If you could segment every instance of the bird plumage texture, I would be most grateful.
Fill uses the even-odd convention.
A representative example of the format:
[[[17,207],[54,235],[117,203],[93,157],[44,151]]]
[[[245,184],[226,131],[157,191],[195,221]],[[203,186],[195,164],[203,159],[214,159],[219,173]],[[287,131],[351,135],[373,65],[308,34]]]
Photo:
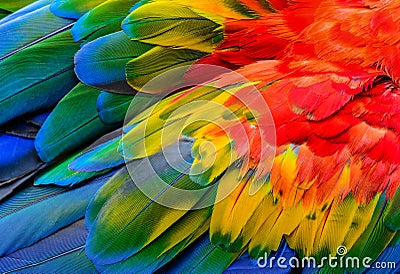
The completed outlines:
[[[366,0],[270,0],[205,0],[193,1],[171,0],[27,0],[23,1],[0,1],[0,226],[4,239],[0,243],[0,272],[53,273],[217,273],[288,272],[274,262],[264,270],[259,264],[267,257],[280,256],[293,263],[312,257],[319,266],[289,265],[304,272],[339,273],[375,272],[377,262],[388,264],[387,273],[399,271],[400,219],[400,1]],[[334,256],[343,261],[369,259],[368,265],[324,265],[324,259]]]

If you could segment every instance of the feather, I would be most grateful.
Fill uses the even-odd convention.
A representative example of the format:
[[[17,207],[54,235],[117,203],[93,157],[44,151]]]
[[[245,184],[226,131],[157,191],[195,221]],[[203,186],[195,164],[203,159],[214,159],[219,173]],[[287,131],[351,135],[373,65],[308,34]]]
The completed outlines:
[[[400,243],[399,245],[400,234],[398,231],[395,237],[394,237],[392,241],[389,245],[383,252],[376,261],[371,268],[366,270],[365,273],[371,274],[372,273],[382,273],[382,270],[385,269],[387,273],[393,274],[398,273],[398,272],[400,268],[400,258],[398,255],[400,251]]]
[[[29,124],[21,119],[20,120],[16,120],[12,123],[13,124],[9,123],[3,126],[1,130],[5,133],[13,136],[20,137],[33,140],[35,139],[37,134],[39,130],[40,129],[36,126]]]
[[[96,273],[96,270],[83,251],[87,235],[87,232],[84,227],[82,219],[69,225],[28,247],[19,250],[15,252],[0,258],[0,271],[3,272],[34,273],[70,273],[74,272],[85,273]]]
[[[45,112],[29,117],[25,119],[28,124],[31,124],[37,127],[41,127],[50,114],[50,112]]]
[[[74,88],[61,100],[42,126],[36,138],[35,143],[36,148],[41,159],[46,162],[50,162],[59,157],[91,141],[114,128],[103,123],[98,115],[97,108],[97,98],[101,91],[82,84],[79,84]]]
[[[56,16],[51,13],[48,5],[41,8],[20,16],[6,23],[0,24],[0,31],[2,34],[2,42],[0,45],[0,60],[3,60],[22,50],[49,38],[67,29],[71,28],[73,24],[73,20],[64,19]],[[30,22],[30,24],[26,24],[26,20]]]
[[[35,175],[37,173],[45,166],[43,165],[38,168],[32,172],[23,176],[22,178],[13,179],[6,182],[0,186],[0,201],[2,201],[9,196],[11,196],[15,192],[22,187],[27,185],[32,184],[32,180],[31,180]]]
[[[80,46],[72,41],[70,32],[66,31],[16,53],[0,63],[0,84],[2,88],[2,92],[0,95],[0,108],[10,110],[2,113],[0,117],[0,125],[14,118],[24,114],[46,108],[52,108],[77,82],[73,72],[73,56]]]
[[[145,93],[138,93],[134,96],[124,95],[120,95],[106,92],[102,92],[98,99],[97,105],[99,113],[100,118],[106,123],[119,123],[125,120],[129,120],[129,117],[134,117],[138,115],[145,110],[162,99],[162,96],[153,95],[149,95]]]
[[[226,251],[222,248],[211,244],[207,235],[204,235],[187,248],[181,255],[172,261],[161,270],[161,272],[174,273],[221,273],[236,259],[240,257],[241,253],[231,253]]]
[[[116,94],[108,92],[102,91],[98,97],[97,102],[97,107],[100,119],[107,124],[114,124],[118,123],[119,124],[123,122],[126,114],[133,99],[137,97],[137,94],[136,96]],[[148,105],[147,101],[152,99],[147,97],[142,101],[145,105],[142,107],[144,108]]]
[[[391,230],[394,231],[399,231],[400,229],[400,188],[398,188],[395,194],[392,199],[389,203],[387,212],[385,213],[384,220],[385,225]]]
[[[204,52],[187,49],[179,49],[156,46],[143,53],[139,56],[129,61],[126,66],[126,75],[128,83],[135,89],[145,92],[154,93],[158,91],[142,90],[143,86],[156,77],[164,72],[170,71],[175,68],[180,68],[192,64],[197,60],[204,56]],[[170,83],[178,85],[182,82],[183,72],[181,69],[182,75],[173,75],[178,79],[169,79]]]
[[[52,12],[56,15],[60,17],[76,19],[80,18],[83,15],[87,12],[94,8],[98,5],[105,1],[106,0],[53,0],[50,7]]]
[[[0,186],[3,181],[7,181],[15,179],[23,176],[38,168],[42,163],[38,157],[34,145],[34,140],[24,138],[16,136],[5,134],[0,134]]]
[[[119,153],[118,148],[122,136],[116,137],[113,135],[111,136],[115,138],[108,139],[107,137],[100,140],[96,145],[92,146],[85,151],[84,151],[74,159],[69,165],[69,169],[80,172],[97,172],[101,171],[121,165],[125,163],[123,156]]]
[[[178,222],[177,222],[168,228],[157,238],[151,243],[140,251],[126,260],[112,265],[100,266],[99,269],[103,273],[120,273],[125,271],[128,269],[133,272],[148,273],[152,273],[166,264],[182,251],[182,250],[193,242],[207,230],[208,224],[207,220],[211,212],[210,208],[206,208],[187,212]]]
[[[85,39],[85,42],[91,41],[102,36],[116,32],[121,30],[121,24],[124,18],[128,15],[130,10],[133,5],[140,1],[138,0],[109,0],[104,2],[98,6],[92,9],[80,18],[76,23],[72,29],[72,34],[75,41],[79,41]]]
[[[34,185],[49,185],[51,184],[61,186],[68,186],[70,187],[80,183],[98,175],[103,174],[110,170],[106,170],[99,172],[77,172],[68,168],[70,163],[81,153],[79,152],[74,154],[58,164],[44,170],[38,174],[35,178]]]
[[[146,168],[146,160],[133,162],[128,164],[129,173],[124,169],[105,185],[105,191],[109,196],[105,202],[105,196],[100,189],[99,200],[100,206],[91,203],[93,210],[89,216],[93,216],[95,212],[99,212],[93,223],[89,222],[90,228],[89,236],[86,248],[86,252],[96,265],[114,264],[127,259],[137,253],[156,239],[169,227],[182,218],[189,209],[195,206],[203,199],[204,191],[197,194],[190,195],[186,192],[177,198],[175,193],[172,201],[170,195],[175,192],[168,184],[170,184],[179,189],[199,189],[199,185],[192,183],[187,176],[172,168],[184,160],[179,157],[173,161],[170,154],[176,152],[176,147],[170,147],[171,151],[164,151],[164,154],[158,154],[149,159],[154,170],[154,174]],[[184,158],[190,157],[190,149],[191,143],[181,143],[180,150]],[[145,183],[139,189],[132,180],[137,178],[141,178]],[[168,185],[162,189],[153,187],[161,179]],[[175,203],[175,208],[168,208],[159,204],[170,201]],[[154,185],[150,189],[146,189],[146,195],[142,192],[143,187]],[[115,183],[121,185],[116,189],[107,185]],[[114,219],[115,215],[124,216],[124,218]],[[136,228],[146,226],[145,230],[138,230]],[[161,219],[155,216],[163,216]],[[132,179],[131,174],[135,174]],[[95,218],[90,217],[90,221]]]
[[[12,1],[2,1],[0,4],[0,8],[13,12],[14,12],[36,1],[37,0],[16,0]]]
[[[19,249],[30,245],[62,228],[63,227],[76,221],[84,216],[85,210],[91,198],[100,187],[112,174],[108,174],[94,179],[89,183],[79,188],[67,189],[56,187],[36,187],[30,186],[21,190],[0,204],[0,230],[8,236],[0,242],[0,256],[11,253]]]
[[[79,79],[85,84],[109,91],[119,93],[131,95],[135,93],[126,81],[125,66],[130,60],[139,56],[153,47],[143,43],[132,41],[122,31],[105,36],[87,44],[75,55],[75,71]]]
[[[134,10],[123,22],[122,27],[125,33],[129,35],[132,39],[143,42],[168,47],[184,48],[204,52],[212,52],[213,49],[223,37],[221,26],[221,22],[216,22],[209,20],[204,12],[200,14],[187,6],[181,5],[175,5],[171,6],[170,2],[166,1],[157,1],[140,7]]]
[[[279,273],[292,273],[294,269],[288,264],[289,261],[296,257],[296,255],[294,251],[290,249],[285,241],[282,241],[277,251],[270,254],[266,254],[262,257],[255,260],[251,259],[248,253],[243,254],[240,258],[233,263],[224,273],[226,274],[243,273],[262,273],[266,272]],[[278,259],[280,263],[284,260],[283,267],[278,265]]]
[[[43,7],[49,4],[53,0],[38,0],[12,13],[6,9],[3,9],[4,13],[5,11],[7,15],[6,17],[1,19],[0,21],[0,25],[8,22],[26,14],[30,13]],[[0,9],[2,9],[1,6]],[[10,12],[10,14],[7,13]]]

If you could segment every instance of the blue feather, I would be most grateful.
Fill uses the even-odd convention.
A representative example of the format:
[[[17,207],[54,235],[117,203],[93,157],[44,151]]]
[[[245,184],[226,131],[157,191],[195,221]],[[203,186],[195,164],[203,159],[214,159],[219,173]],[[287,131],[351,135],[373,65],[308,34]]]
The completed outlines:
[[[102,89],[118,93],[130,94],[134,94],[134,90],[129,86],[126,80],[126,63],[152,48],[153,46],[138,42],[131,41],[129,37],[121,31],[97,39],[83,46],[81,50],[75,55],[75,71],[78,77],[83,83]]]
[[[0,134],[0,181],[6,181],[14,179],[28,173],[33,170],[39,167],[42,163],[38,157],[34,145],[34,140],[24,138],[16,136],[5,134]]]
[[[74,223],[39,241],[33,245],[19,250],[4,257],[0,258],[0,272],[7,272],[16,271],[20,273],[96,273],[95,268],[83,251],[87,235],[83,219]]]
[[[226,251],[222,248],[214,245],[210,242],[208,234],[201,237],[179,255],[161,270],[161,273],[221,273],[235,260],[240,256],[240,253],[231,253]],[[235,273],[248,273],[246,272],[239,271]]]
[[[44,124],[45,120],[47,119],[51,112],[43,112],[45,113],[41,113],[27,119],[26,121],[29,123],[37,126],[40,127]]]
[[[291,269],[288,264],[290,259],[296,257],[295,252],[288,247],[286,242],[282,241],[281,245],[277,251],[272,253],[266,258],[271,260],[266,262],[267,263],[265,267],[259,266],[257,260],[252,260],[248,254],[246,253],[233,263],[224,273],[229,273],[231,274],[240,272],[241,273],[266,273],[264,272],[273,273],[280,273],[282,274],[287,273],[291,273]],[[286,263],[284,267],[278,265],[278,258],[285,258]],[[264,264],[265,257],[260,262],[260,264]],[[270,259],[274,256],[275,259]]]
[[[74,21],[58,17],[51,13],[48,6],[45,6],[39,9],[23,15],[6,23],[0,25],[0,33],[3,34],[0,46],[0,61],[24,49],[59,33],[66,29],[72,27]],[[31,24],[25,24],[28,20]]]
[[[11,253],[21,248],[28,246],[53,233],[63,227],[76,221],[84,216],[86,208],[91,198],[96,192],[113,174],[112,173],[93,179],[90,183],[78,188],[69,189],[57,187],[35,187],[31,186],[23,189],[5,201],[0,206],[0,230],[5,237],[0,241],[0,256]]]
[[[8,22],[24,15],[35,11],[49,4],[53,0],[40,0],[35,2],[15,12],[0,20],[0,25]]]

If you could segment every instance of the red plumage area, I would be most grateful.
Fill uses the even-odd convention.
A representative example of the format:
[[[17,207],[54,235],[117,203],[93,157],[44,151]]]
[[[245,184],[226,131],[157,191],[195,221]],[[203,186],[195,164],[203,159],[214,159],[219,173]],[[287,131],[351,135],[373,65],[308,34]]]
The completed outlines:
[[[250,80],[256,83],[271,111],[276,128],[278,151],[282,152],[289,145],[298,146],[296,181],[285,187],[282,182],[274,186],[275,191],[293,202],[290,191],[294,185],[308,185],[309,191],[304,193],[303,200],[313,193],[320,193],[319,201],[323,203],[332,193],[342,197],[352,192],[358,202],[367,203],[379,192],[386,191],[391,198],[399,186],[400,145],[400,94],[397,84],[400,78],[400,60],[398,56],[400,36],[400,4],[396,1],[341,1],[295,1],[290,7],[280,2],[276,13],[266,14],[250,23],[245,20],[227,22],[225,30],[226,38],[213,53],[201,62],[216,64],[235,69],[241,67],[238,71]],[[344,167],[349,169],[349,181],[343,185],[336,184]]]

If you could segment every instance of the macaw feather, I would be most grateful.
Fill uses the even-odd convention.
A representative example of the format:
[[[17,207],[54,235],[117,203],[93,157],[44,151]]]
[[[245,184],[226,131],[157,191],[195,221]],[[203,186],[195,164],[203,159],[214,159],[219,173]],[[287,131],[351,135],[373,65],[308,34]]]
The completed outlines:
[[[79,172],[69,169],[69,164],[81,153],[79,152],[74,154],[73,154],[64,160],[57,164],[51,167],[44,170],[35,176],[34,185],[38,186],[41,185],[48,185],[67,186],[71,187],[75,185],[83,182],[91,178],[105,173],[109,171],[107,169],[103,171],[95,172]]]
[[[74,21],[58,17],[51,13],[48,5],[26,14],[20,16],[6,23],[0,24],[0,32],[3,33],[2,40],[0,47],[0,60],[3,60],[22,50],[38,43],[64,31],[72,27]],[[30,22],[30,24],[26,24],[26,20]]]
[[[170,273],[221,273],[234,261],[239,258],[242,252],[228,252],[221,247],[215,245],[210,242],[208,235],[204,235],[188,247],[181,255],[173,260],[161,270]]]
[[[201,15],[186,5],[173,5],[168,1],[158,1],[138,7],[123,22],[122,27],[125,33],[129,35],[132,39],[143,42],[166,47],[172,47],[190,49],[203,52],[212,52],[213,49],[223,37],[221,26],[218,22],[215,22],[207,18],[207,14],[202,13]]]
[[[0,63],[0,74],[3,76],[0,81],[3,91],[0,95],[0,107],[11,110],[2,114],[0,118],[0,125],[20,115],[46,108],[52,107],[73,87],[78,83],[73,71],[73,56],[80,46],[73,41],[69,30],[52,37],[16,53]]]
[[[83,15],[87,12],[104,2],[106,0],[53,0],[50,7],[51,11],[56,15],[60,17],[76,19],[80,18]]]
[[[0,258],[0,270],[7,272],[18,271],[18,273],[48,273],[52,272],[63,273],[79,272],[92,273],[97,273],[94,267],[83,251],[87,235],[87,232],[84,227],[82,219],[67,226],[30,246],[19,250]]]
[[[33,140],[35,139],[40,127],[37,126],[32,124],[28,123],[22,119],[17,119],[19,120],[15,120],[13,124],[7,124],[1,127],[0,126],[0,131],[13,136],[20,137]]]
[[[57,187],[39,187],[29,186],[22,189],[12,196],[2,202],[0,206],[0,226],[1,230],[8,235],[0,244],[0,252],[1,256],[12,253],[18,249],[26,247],[51,234],[65,226],[70,224],[78,220],[84,216],[85,210],[91,198],[94,194],[107,180],[110,176],[106,175],[94,179],[89,183],[79,188],[68,189]]]
[[[219,181],[218,190],[216,199],[221,201],[214,205],[213,213],[210,226],[210,234],[211,242],[217,245],[223,246],[229,250],[238,252],[243,249],[248,242],[244,241],[242,233],[248,229],[256,229],[254,223],[251,227],[246,227],[251,221],[255,214],[259,217],[257,211],[266,195],[269,191],[270,186],[266,184],[254,195],[249,194],[250,187],[249,178],[241,179],[239,168],[229,168]],[[269,208],[262,212],[262,216],[268,216]],[[252,236],[251,231],[246,231],[244,234]],[[271,203],[271,208],[274,208]]]
[[[149,172],[148,168],[144,168],[146,161],[138,161],[127,164],[129,171],[123,170],[104,187],[108,195],[102,194],[102,189],[96,196],[100,206],[91,203],[90,217],[102,206],[93,224],[88,223],[90,229],[86,252],[96,265],[107,265],[128,259],[150,244],[168,228],[184,216],[187,210],[171,209],[154,202],[167,199],[171,192],[170,185],[160,191],[156,189],[148,189],[152,198],[147,197],[136,185],[131,177],[131,173],[146,181],[145,186],[156,182],[161,179],[176,188],[193,190],[200,189],[198,185],[191,182],[187,175],[183,175],[170,166],[171,162],[166,162],[161,153],[149,159],[156,173]],[[179,208],[190,208],[201,202],[204,193],[194,197],[182,197],[176,201]],[[117,180],[116,184],[120,185],[116,190],[113,186],[107,187],[113,180]],[[147,230],[142,230],[139,234],[133,232],[142,226],[146,226]],[[190,148],[185,148],[184,157],[190,157]],[[176,152],[174,146],[170,152],[166,151],[164,155]],[[115,214],[126,217],[119,219],[114,218]],[[154,214],[164,217],[156,221]],[[110,234],[110,230],[118,231],[116,235]],[[190,144],[181,143],[182,146],[190,146]],[[182,159],[173,159],[179,163]],[[105,196],[110,195],[105,203]],[[167,159],[171,160],[171,154]]]
[[[107,92],[103,92],[98,96],[97,106],[100,118],[107,124],[119,124],[130,119],[137,116],[148,109],[153,105],[160,101],[164,96],[151,95],[144,93],[137,93],[133,96],[128,95],[116,94]]]
[[[37,0],[16,0],[14,1],[2,1],[0,4],[0,8],[3,9],[13,12],[14,12],[36,1]]]
[[[183,250],[192,243],[199,237],[206,232],[209,224],[208,219],[211,213],[211,208],[206,208],[187,212],[178,222],[177,222],[172,225],[150,244],[137,253],[126,260],[112,265],[100,266],[99,268],[102,273],[111,273],[122,272],[127,269],[130,271],[141,273],[148,273],[153,272],[164,266]]]
[[[100,90],[82,84],[78,84],[61,100],[42,126],[36,138],[35,145],[39,155],[45,162],[50,162],[59,157],[66,154],[83,145],[91,141],[114,128],[103,123],[98,114],[97,107],[97,98],[100,94]],[[70,110],[75,110],[72,114]]]
[[[154,47],[144,43],[129,40],[131,39],[121,31],[100,38],[83,46],[81,50],[75,55],[75,71],[79,79],[85,84],[112,92],[132,95],[135,91],[126,83],[126,64],[131,60],[143,54]]]
[[[72,29],[72,34],[75,41],[85,40],[85,42],[91,41],[102,36],[121,30],[121,24],[125,17],[129,15],[129,12],[133,5],[137,3],[139,0],[109,0],[102,3],[89,11],[78,20]]]
[[[129,85],[135,89],[152,94],[156,94],[160,91],[154,90],[142,89],[148,82],[163,73],[175,68],[179,68],[193,64],[197,60],[205,55],[207,53],[194,50],[168,47],[154,46],[154,47],[129,61],[126,65],[126,75]],[[178,85],[182,82],[183,74],[183,70],[182,73],[174,76],[177,79],[169,79],[168,85]]]
[[[98,172],[102,171],[122,165],[125,161],[122,155],[118,150],[121,138],[119,130],[117,137],[112,133],[104,138],[101,138],[93,145],[84,151],[76,157],[69,163],[68,168],[74,171],[79,172]]]
[[[15,180],[13,179],[19,178],[27,174],[36,169],[44,163],[38,158],[34,145],[34,140],[7,134],[0,134],[0,185],[6,181]]]
[[[385,224],[390,230],[395,231],[399,231],[400,229],[400,191],[398,188],[397,190],[391,201],[389,203],[388,209],[386,213],[385,212],[384,222]]]
[[[35,1],[30,4],[23,7],[14,12],[8,10],[0,7],[0,10],[2,10],[3,14],[7,16],[4,16],[6,17],[0,18],[0,25],[6,23],[26,14],[30,13],[41,8],[50,4],[52,0],[37,0],[39,1]]]

